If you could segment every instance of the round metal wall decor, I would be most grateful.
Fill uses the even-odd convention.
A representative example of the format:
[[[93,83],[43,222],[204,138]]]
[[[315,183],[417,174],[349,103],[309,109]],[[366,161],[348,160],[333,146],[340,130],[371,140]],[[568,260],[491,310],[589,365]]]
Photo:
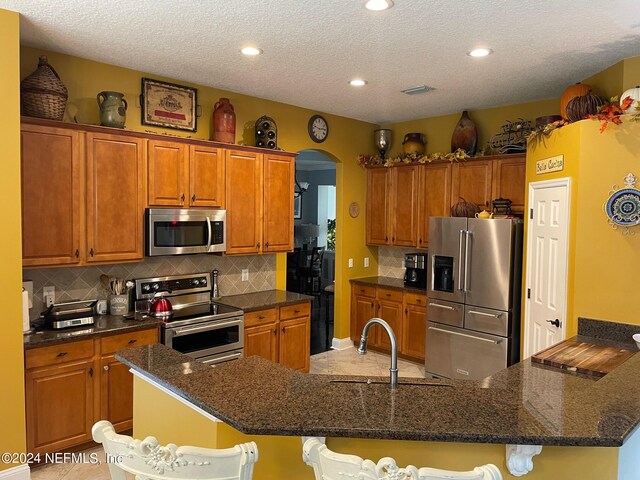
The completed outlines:
[[[623,234],[635,234],[629,230],[632,227],[640,224],[640,190],[634,187],[638,178],[630,172],[624,179],[625,185],[622,189],[615,184],[609,194],[609,196],[604,205],[603,208],[609,220],[609,224],[615,229],[619,227],[624,227]]]
[[[349,206],[349,213],[352,218],[357,218],[359,215],[360,211],[360,207],[358,203],[356,202],[352,202]]]

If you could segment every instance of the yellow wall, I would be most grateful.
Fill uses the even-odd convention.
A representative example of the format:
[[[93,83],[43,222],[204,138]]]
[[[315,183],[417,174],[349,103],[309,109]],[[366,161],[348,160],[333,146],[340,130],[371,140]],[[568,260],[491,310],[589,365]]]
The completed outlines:
[[[307,122],[314,111],[280,103],[193,84],[57,53],[23,46],[21,50],[21,77],[28,75],[36,68],[39,55],[46,54],[69,91],[69,98],[65,120],[71,121],[75,118],[80,123],[99,123],[96,94],[104,90],[122,91],[130,104],[125,128],[138,131],[149,131],[209,139],[213,104],[221,97],[229,97],[235,108],[237,119],[236,143],[254,145],[253,126],[256,119],[266,114],[274,118],[278,126],[279,146],[288,151],[295,152],[305,149],[318,149],[337,161],[336,181],[337,185],[336,211],[337,217],[336,284],[335,306],[336,310],[335,337],[342,338],[349,336],[349,314],[350,292],[348,279],[377,273],[377,253],[365,246],[364,212],[366,179],[365,172],[356,164],[357,154],[364,152],[373,152],[372,136],[375,125],[334,115],[324,114],[329,124],[330,133],[326,141],[319,146],[310,139],[307,132]],[[136,105],[135,99],[140,93],[140,80],[142,76],[198,87],[198,103],[203,107],[203,115],[198,120],[198,131],[194,133],[155,128],[140,125],[140,110]],[[285,264],[284,255],[279,255],[277,262],[278,269],[276,279],[278,288],[285,288]],[[348,213],[348,205],[356,200],[361,206],[362,215],[353,220]],[[365,270],[362,266],[365,255],[371,258],[371,266]],[[355,269],[347,268],[348,258],[354,258]]]
[[[624,60],[623,60],[592,76],[584,80],[582,83],[592,86],[597,94],[602,95],[608,99],[614,96],[619,96],[623,91],[623,84]]]
[[[624,60],[623,85],[623,91],[627,89],[635,87],[640,85],[640,57],[635,57]],[[619,93],[623,93],[622,91]]]
[[[509,120],[514,121],[521,117],[535,125],[535,118],[541,116],[559,114],[559,100],[551,99],[542,101],[490,108],[469,112],[470,118],[475,122],[478,133],[478,151],[486,149],[485,153],[490,154],[486,144],[492,136],[501,131],[501,126]],[[461,113],[447,115],[408,121],[385,126],[393,131],[393,141],[390,153],[401,152],[404,135],[410,132],[419,132],[425,134],[427,141],[427,153],[442,152],[449,152],[451,147],[451,137],[455,126],[460,118]]]
[[[2,145],[2,174],[0,178],[0,187],[5,199],[3,210],[3,239],[0,260],[2,267],[0,278],[0,289],[3,293],[2,347],[0,349],[0,374],[3,390],[0,396],[0,452],[24,452],[26,444],[24,408],[24,388],[21,284],[21,240],[19,110],[19,14],[0,9],[0,63],[2,70],[0,77],[0,90],[2,94],[3,113],[0,117],[0,145]],[[0,471],[12,466],[0,463]]]
[[[161,391],[144,380],[136,377],[134,384],[134,435],[137,439],[151,434],[164,444],[171,442],[180,445],[193,445],[211,448],[227,448],[239,443],[254,441],[258,444],[259,459],[253,475],[256,480],[305,479],[314,479],[312,468],[305,465],[302,460],[302,443],[300,437],[245,435],[223,423],[215,423],[176,399]],[[455,470],[468,470],[478,465],[493,463],[500,469],[505,480],[517,478],[509,474],[506,466],[504,445],[409,441],[371,440],[344,438],[328,438],[327,447],[339,453],[348,453],[371,459],[376,462],[382,457],[389,456],[395,458],[401,467],[409,464]],[[534,470],[525,477],[531,480],[567,479],[598,480],[617,478],[619,448],[573,447],[543,447],[542,453],[534,458]]]

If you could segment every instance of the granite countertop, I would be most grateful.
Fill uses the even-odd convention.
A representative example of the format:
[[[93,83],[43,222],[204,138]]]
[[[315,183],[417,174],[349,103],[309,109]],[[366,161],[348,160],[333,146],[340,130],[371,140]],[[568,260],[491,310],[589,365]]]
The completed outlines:
[[[321,375],[300,373],[258,357],[249,357],[211,368],[162,345],[156,344],[119,351],[116,358],[194,405],[247,434],[340,437],[479,443],[619,447],[640,421],[640,355],[635,355],[605,377],[598,379],[524,361],[481,381],[441,380],[401,378],[398,389],[391,389],[387,378],[377,378],[381,383],[366,384],[366,377]],[[587,337],[592,343],[603,340]]]
[[[350,279],[351,283],[379,286],[392,289],[403,290],[416,293],[426,294],[426,289],[417,288],[403,285],[405,280],[391,277],[376,276],[372,277]]]
[[[27,349],[83,339],[88,337],[117,334],[127,331],[145,329],[159,326],[163,321],[152,317],[146,316],[135,319],[126,319],[122,316],[106,315],[94,316],[95,324],[56,330],[46,329],[41,326],[35,327],[34,333],[24,334],[24,348]]]
[[[222,297],[216,302],[239,308],[246,312],[275,307],[310,301],[315,297],[298,293],[280,290],[269,290],[257,292]]]

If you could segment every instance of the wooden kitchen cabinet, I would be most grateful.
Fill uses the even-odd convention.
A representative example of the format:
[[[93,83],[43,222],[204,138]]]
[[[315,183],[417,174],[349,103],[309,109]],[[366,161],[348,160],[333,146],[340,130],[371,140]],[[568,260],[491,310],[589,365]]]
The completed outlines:
[[[394,332],[399,348],[402,337],[403,327],[403,291],[388,289],[376,287],[377,312],[376,316],[386,321]],[[391,345],[390,340],[386,331],[381,327],[376,325],[371,328],[379,330],[376,336],[378,340],[377,345],[386,350],[391,350]]]
[[[390,169],[391,187],[391,202],[389,210],[390,219],[387,224],[391,225],[391,245],[404,246],[416,246],[418,223],[418,208],[419,200],[418,196],[419,176],[420,169],[416,164],[408,167]]]
[[[227,213],[227,247],[226,254],[255,254],[261,252],[262,226],[262,196],[263,186],[262,155],[250,152],[226,150],[226,191]]]
[[[427,299],[425,294],[421,294],[410,292],[404,292],[404,311],[402,335],[400,350],[403,354],[418,362],[424,362],[425,356],[426,328],[426,305]]]
[[[389,241],[389,203],[390,185],[387,168],[372,168],[367,170],[367,194],[366,217],[366,243],[373,245],[387,245]]]
[[[97,420],[106,419],[113,423],[118,432],[132,428],[132,404],[133,379],[128,367],[115,360],[115,351],[128,347],[157,343],[159,338],[158,329],[154,327],[147,329],[29,349],[25,351],[25,398],[27,433],[27,451],[34,453],[54,452],[91,441],[91,428]]]
[[[523,214],[524,209],[526,190],[526,154],[513,154],[497,159],[493,161],[492,182],[492,199],[505,198],[512,200],[511,208],[513,213]]]
[[[244,344],[244,356],[257,355],[299,371],[308,372],[310,363],[310,302],[306,302],[298,304],[290,305],[245,313]]]
[[[23,266],[68,265],[79,264],[81,260],[81,236],[84,195],[82,140],[80,133],[62,128],[46,126],[23,124],[21,132],[21,154],[22,244]]]
[[[458,162],[453,164],[451,198],[451,206],[457,204],[460,198],[464,198],[468,202],[475,203],[481,209],[491,210],[492,191],[492,174],[493,168],[491,160],[472,160],[474,161]]]
[[[288,156],[272,154],[264,154],[263,165],[264,170],[263,225],[263,246],[262,250],[264,253],[292,251],[294,238],[293,218],[294,182],[295,171],[294,166],[294,159]]]
[[[219,148],[210,147],[199,145],[191,145],[189,148],[189,159],[190,157],[189,169],[190,187],[189,192],[190,206],[198,207],[225,208],[225,160],[224,151]]]
[[[452,167],[450,162],[444,163],[436,163],[420,167],[420,181],[418,191],[418,233],[417,248],[427,248],[429,239],[429,217],[434,216],[450,216],[451,198]]]
[[[357,344],[359,343],[364,326],[369,319],[376,316],[376,312],[375,287],[367,286],[359,284],[352,284],[351,311],[350,327],[352,340]],[[378,330],[376,326],[369,331],[368,342],[368,346],[379,346]]]
[[[144,171],[145,143],[143,139],[132,137],[98,133],[86,133],[86,241],[84,250],[87,263],[140,260],[144,259],[143,234],[143,219],[145,204],[145,175]]]

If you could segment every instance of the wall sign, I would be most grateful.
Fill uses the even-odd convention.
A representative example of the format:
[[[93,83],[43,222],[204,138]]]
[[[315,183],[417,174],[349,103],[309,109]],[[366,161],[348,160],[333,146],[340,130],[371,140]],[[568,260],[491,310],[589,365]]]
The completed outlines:
[[[142,93],[141,97],[142,113],[141,124],[197,132],[197,89],[142,77]]]
[[[564,167],[564,155],[558,155],[544,159],[536,161],[536,173],[537,175],[560,171],[563,171]]]

